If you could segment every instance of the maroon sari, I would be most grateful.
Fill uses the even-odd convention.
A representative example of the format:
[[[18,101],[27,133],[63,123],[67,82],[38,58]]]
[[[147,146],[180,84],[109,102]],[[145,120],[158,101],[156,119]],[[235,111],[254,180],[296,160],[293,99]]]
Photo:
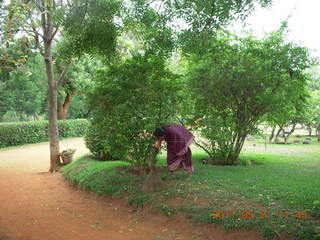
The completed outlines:
[[[192,163],[192,155],[191,151],[189,147],[193,141],[195,137],[183,126],[179,124],[173,124],[163,127],[166,131],[165,141],[167,142],[167,163],[170,171],[172,171],[177,169],[183,167],[191,174],[194,170]]]

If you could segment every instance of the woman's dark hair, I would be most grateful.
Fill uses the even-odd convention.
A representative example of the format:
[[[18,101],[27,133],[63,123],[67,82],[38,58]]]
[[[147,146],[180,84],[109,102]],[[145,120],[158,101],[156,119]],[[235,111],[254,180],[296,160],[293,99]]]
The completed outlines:
[[[166,130],[162,127],[155,129],[155,131],[153,133],[154,136],[157,137],[162,137],[166,135]]]

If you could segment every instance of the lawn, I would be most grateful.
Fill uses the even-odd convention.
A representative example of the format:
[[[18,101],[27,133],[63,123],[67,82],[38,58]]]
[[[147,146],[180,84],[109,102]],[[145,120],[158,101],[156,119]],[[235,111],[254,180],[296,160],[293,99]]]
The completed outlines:
[[[244,165],[234,166],[215,166],[208,164],[202,164],[201,160],[207,156],[196,149],[194,151],[193,160],[196,171],[190,179],[183,170],[170,177],[165,170],[165,156],[161,155],[158,163],[162,171],[161,177],[167,183],[167,187],[161,191],[151,194],[141,193],[141,183],[145,177],[136,175],[130,171],[127,163],[121,161],[111,162],[101,162],[93,160],[89,155],[83,157],[63,168],[62,173],[73,183],[84,189],[92,190],[98,194],[127,198],[127,204],[141,207],[148,204],[169,217],[174,217],[177,211],[181,211],[196,222],[209,222],[213,224],[222,224],[227,230],[246,229],[257,229],[263,232],[266,239],[271,239],[286,236],[296,239],[320,239],[320,151],[320,144],[315,142],[310,145],[295,144],[285,145],[266,144],[258,141],[246,143],[241,158]]]

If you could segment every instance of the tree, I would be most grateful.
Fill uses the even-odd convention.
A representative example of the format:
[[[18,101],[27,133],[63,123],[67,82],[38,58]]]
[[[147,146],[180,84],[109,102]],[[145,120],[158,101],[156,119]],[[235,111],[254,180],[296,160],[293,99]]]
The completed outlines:
[[[320,66],[318,65],[317,65],[309,71],[310,75],[310,78],[308,83],[308,87],[311,92],[314,91],[320,90]]]
[[[55,37],[59,30],[61,23],[61,14],[63,11],[63,6],[61,1],[47,0],[49,1],[14,1],[7,5],[7,24],[9,27],[7,34],[8,39],[14,39],[16,33],[28,34],[34,38],[34,45],[40,52],[43,56],[45,65],[48,88],[48,108],[49,130],[50,152],[50,167],[49,171],[52,172],[56,170],[59,162],[59,146],[58,137],[57,114],[57,90],[67,73],[68,68],[66,68],[60,78],[56,79],[54,74],[53,65],[52,50]]]
[[[312,135],[313,129],[315,128],[314,115],[315,114],[316,114],[315,110],[316,106],[315,99],[317,95],[317,91],[319,91],[320,89],[320,70],[319,65],[317,65],[309,71],[310,77],[308,83],[308,89],[311,94],[311,98],[309,99],[309,103],[307,106],[305,114],[303,123],[307,128],[310,138]],[[316,135],[318,135],[317,130],[316,131]]]
[[[132,58],[98,71],[95,78],[95,85],[94,90],[90,96],[90,106],[92,119],[91,124],[86,141],[88,147],[95,156],[101,159],[108,160],[109,157],[128,161],[134,166],[140,167],[143,171],[149,159],[153,144],[152,133],[156,127],[162,126],[175,116],[178,102],[179,82],[178,76],[170,72],[165,64],[165,59],[158,56],[150,55],[141,55],[137,54]],[[99,143],[100,149],[96,148]]]
[[[301,75],[296,77],[304,78],[299,81],[292,81],[288,87],[287,91],[283,93],[285,101],[274,102],[273,111],[266,114],[264,118],[266,123],[270,125],[272,128],[271,136],[269,138],[269,142],[271,143],[273,139],[278,144],[279,140],[280,133],[284,139],[284,143],[287,144],[289,138],[295,130],[297,124],[305,124],[307,119],[306,120],[306,115],[309,107],[309,103],[308,101],[309,95],[306,87],[306,83],[308,79],[308,74],[299,74]],[[276,134],[274,134],[277,127],[279,128]],[[292,129],[288,130],[289,126]]]
[[[59,147],[58,136],[57,113],[57,93],[66,76],[71,63],[67,63],[58,77],[55,77],[53,55],[53,48],[58,35],[66,35],[69,42],[74,44],[70,48],[69,52],[72,56],[81,54],[87,51],[92,53],[97,51],[102,52],[104,49],[104,54],[108,54],[114,42],[115,31],[113,19],[119,5],[117,1],[105,1],[99,0],[77,1],[67,2],[69,1],[43,0],[26,1],[18,0],[7,5],[7,16],[6,21],[9,29],[6,34],[8,38],[14,39],[14,33],[21,32],[29,34],[34,38],[34,44],[39,50],[43,56],[45,64],[48,86],[48,109],[49,129],[50,151],[50,172],[56,171],[59,161]],[[69,19],[78,20],[73,22]],[[64,30],[65,34],[61,31]]]
[[[267,113],[274,113],[278,105],[283,103],[291,105],[293,100],[289,96],[293,95],[297,98],[305,99],[306,76],[303,71],[310,66],[311,60],[306,49],[291,43],[285,43],[283,27],[279,30],[267,36],[262,40],[257,40],[252,37],[240,38],[226,34],[211,42],[211,46],[203,56],[194,55],[191,59],[191,68],[189,74],[189,85],[196,102],[195,106],[197,123],[201,128],[201,134],[207,141],[204,147],[214,161],[224,164],[235,164],[238,158],[247,135],[257,132],[257,125]]]
[[[147,36],[151,36],[149,43],[153,43],[159,46],[163,49],[170,44],[171,40],[178,40],[175,44],[182,47],[186,50],[191,51],[195,51],[199,46],[208,36],[213,34],[218,30],[228,25],[232,20],[239,19],[244,19],[253,11],[255,6],[259,5],[263,7],[269,6],[272,0],[248,0],[230,1],[218,0],[214,1],[200,0],[196,1],[184,0],[178,0],[174,1],[168,0],[157,1],[151,0],[144,0],[140,1],[132,0],[128,6],[132,6],[131,11],[133,18],[144,24],[148,28],[139,33]],[[154,38],[155,34],[159,38]],[[160,41],[164,39],[166,41]]]
[[[10,110],[15,113],[19,112],[19,117],[25,114],[37,115],[41,111],[39,108],[39,100],[42,93],[39,93],[37,97],[33,98],[28,97],[33,91],[36,92],[43,89],[39,84],[43,83],[42,79],[43,75],[36,64],[41,64],[40,59],[38,54],[32,52],[28,47],[30,39],[23,37],[19,37],[15,42],[11,42],[0,47],[1,56],[0,63],[0,94],[1,98],[0,111],[0,121],[6,112]],[[30,103],[29,108],[27,102],[30,98]],[[30,84],[32,79],[34,80],[34,84]],[[24,106],[29,111],[24,111]],[[32,104],[35,107],[31,108]]]
[[[320,101],[320,90],[317,90],[311,93],[310,106],[308,113],[309,118],[308,118],[310,126],[310,127],[314,127],[316,130],[317,140],[320,141]]]
[[[187,0],[171,1],[126,1],[125,5],[128,11],[122,22],[124,30],[127,34],[132,33],[138,41],[141,48],[135,49],[141,54],[152,58],[168,59],[176,47],[183,47],[186,51],[191,45],[193,50],[185,52],[196,52],[197,46],[190,43],[199,43],[199,40],[206,40],[208,35],[213,33],[233,19],[247,16],[253,8],[255,2],[265,6],[272,1],[267,0],[259,1],[253,1],[249,0],[236,2],[232,1],[217,1],[213,2],[207,1],[196,1],[191,2]],[[113,119],[104,120],[98,117],[100,115],[93,112],[94,116],[91,129],[87,138],[87,143],[90,149],[94,148],[93,152],[100,157],[110,158],[110,155],[115,154],[119,157],[128,155],[125,148],[134,142],[136,143],[141,142],[141,149],[145,149],[144,139],[140,137],[137,141],[129,141],[124,135],[115,141],[115,136],[110,140],[105,135],[107,131],[101,129],[105,129],[110,125],[114,125],[111,132],[115,132],[115,126],[122,131],[125,117],[134,114],[139,116],[134,107],[129,108],[128,105],[118,103],[113,105],[115,110],[118,104],[121,106],[119,113],[112,112],[112,116],[120,116]],[[114,86],[109,88],[104,93],[107,97],[110,90],[110,96],[124,95],[120,92],[116,95],[114,91],[121,91]],[[101,103],[97,99],[92,106],[93,109],[101,107]],[[141,84],[145,83],[148,87],[148,76],[144,78],[140,78]],[[104,107],[109,106],[109,101],[116,101],[109,98],[107,102],[100,100],[104,103]],[[152,120],[147,118],[140,124],[146,124]],[[148,72],[153,75],[154,68],[151,66],[149,71],[143,70]],[[107,82],[98,86],[102,90],[104,85],[108,86]],[[179,23],[176,25],[172,24],[175,19]],[[109,109],[105,109],[102,112],[112,111]],[[125,129],[128,133],[134,130]],[[116,76],[110,76],[108,80],[112,79]],[[121,74],[125,80],[128,77]],[[129,144],[121,144],[120,139],[125,143]],[[160,73],[158,82],[162,82],[160,77]],[[129,53],[128,61],[131,62]],[[105,76],[109,72],[105,70]],[[94,129],[100,129],[99,133]],[[115,70],[114,66],[109,69]],[[146,60],[141,60],[145,64]],[[129,114],[129,109],[133,112]]]
[[[102,64],[97,57],[94,58],[87,55],[83,55],[80,59],[71,66],[69,72],[61,86],[58,93],[58,119],[62,119],[71,118],[84,118],[88,117],[88,107],[86,101],[86,92],[90,90],[93,84],[91,79],[95,71],[99,68],[101,68]],[[56,71],[61,73],[62,69],[60,65],[58,58],[56,61]]]
[[[42,56],[38,55],[35,55],[31,57],[30,56],[27,63],[18,67],[14,70],[10,72],[9,77],[6,81],[6,87],[4,95],[6,104],[6,111],[12,111],[18,114],[20,120],[27,120],[30,115],[34,119],[38,119],[40,115],[44,112],[44,104],[46,100],[47,90],[45,83],[46,78],[45,73],[40,69],[44,67]]]
[[[308,100],[308,96],[306,92],[304,92],[302,97],[296,98],[297,94],[302,94],[297,91],[296,93],[290,96],[290,101],[286,100],[285,104],[280,104],[274,107],[275,111],[266,114],[265,118],[267,123],[272,126],[272,131],[269,140],[270,144],[274,138],[274,143],[279,143],[279,139],[280,135],[284,138],[284,144],[287,144],[290,137],[293,133],[295,129],[298,124],[307,124],[308,120],[306,116],[308,113],[309,105]],[[279,128],[276,134],[274,134],[277,127]],[[291,129],[287,129],[291,127]]]

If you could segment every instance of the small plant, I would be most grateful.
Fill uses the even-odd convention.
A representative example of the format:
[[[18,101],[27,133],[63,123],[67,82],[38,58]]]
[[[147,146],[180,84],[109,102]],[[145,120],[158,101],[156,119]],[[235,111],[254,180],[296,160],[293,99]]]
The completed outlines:
[[[172,207],[168,205],[164,204],[157,204],[156,207],[163,215],[168,216],[166,217],[174,218],[176,214],[176,210]]]

